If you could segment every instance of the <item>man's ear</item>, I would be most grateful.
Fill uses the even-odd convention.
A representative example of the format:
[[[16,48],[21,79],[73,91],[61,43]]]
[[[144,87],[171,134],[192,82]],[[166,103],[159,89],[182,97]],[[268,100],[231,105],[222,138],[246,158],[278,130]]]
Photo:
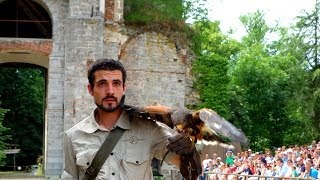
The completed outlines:
[[[91,93],[89,94],[93,96],[93,88],[89,83],[87,86],[88,92]]]
[[[123,87],[123,94],[125,94],[127,87],[126,89],[126,84],[124,84]]]

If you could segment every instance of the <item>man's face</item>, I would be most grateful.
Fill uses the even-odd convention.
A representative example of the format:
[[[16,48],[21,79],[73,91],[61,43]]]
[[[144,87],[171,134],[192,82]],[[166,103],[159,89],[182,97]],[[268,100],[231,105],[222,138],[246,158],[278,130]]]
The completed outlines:
[[[90,94],[94,97],[95,104],[101,109],[107,112],[113,112],[119,107],[121,99],[122,98],[124,94],[126,89],[122,79],[122,72],[119,70],[115,70],[111,71],[107,70],[99,70],[94,73],[95,78],[94,83],[94,87],[92,87],[89,83],[88,86],[88,90]]]
[[[277,166],[282,166],[282,162],[279,160],[277,160],[276,163]]]
[[[305,168],[306,170],[310,170],[312,166],[312,165],[311,161],[306,161]]]
[[[205,158],[208,159],[209,159],[209,155],[207,154],[205,154]]]

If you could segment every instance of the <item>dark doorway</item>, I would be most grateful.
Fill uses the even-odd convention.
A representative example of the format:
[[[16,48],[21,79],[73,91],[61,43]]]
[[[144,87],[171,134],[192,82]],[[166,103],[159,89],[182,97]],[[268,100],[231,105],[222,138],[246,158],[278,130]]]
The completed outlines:
[[[39,4],[31,0],[8,0],[0,2],[0,37],[26,38],[38,38],[51,39],[52,35],[52,25],[50,17],[46,10]]]
[[[2,135],[9,138],[2,139],[2,143],[6,145],[5,150],[10,151],[17,149],[19,149],[19,153],[15,154],[7,154],[4,165],[0,166],[0,170],[7,171],[13,171],[20,167],[18,170],[25,171],[32,169],[43,155],[45,111],[46,101],[46,83],[47,69],[40,66],[24,63],[4,63],[0,65],[0,109],[7,110],[2,121],[2,126],[9,129],[1,133]]]

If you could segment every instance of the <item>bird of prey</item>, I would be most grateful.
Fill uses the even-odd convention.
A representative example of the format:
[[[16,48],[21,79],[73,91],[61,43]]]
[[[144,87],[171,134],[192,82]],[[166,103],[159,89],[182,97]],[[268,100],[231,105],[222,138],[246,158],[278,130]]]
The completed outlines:
[[[205,108],[195,111],[190,110],[186,108],[177,108],[165,106],[157,105],[138,107],[124,105],[124,107],[129,113],[141,116],[141,117],[161,122],[172,128],[176,129],[178,132],[182,132],[190,136],[191,139],[196,142],[198,140],[216,141],[225,143],[232,142],[239,142],[242,146],[247,147],[249,142],[247,138],[243,132],[232,124],[219,115],[213,110]]]
[[[124,109],[132,116],[140,116],[141,118],[148,119],[156,121],[163,123],[179,132],[187,135],[195,142],[198,140],[216,141],[225,143],[229,141],[235,141],[239,142],[244,146],[248,146],[248,141],[244,133],[220,116],[214,111],[210,109],[204,108],[197,111],[192,111],[188,109],[184,108],[174,108],[166,106],[155,105],[155,106],[134,107],[132,106],[124,105]],[[185,162],[181,164],[184,167],[180,167],[180,171],[184,178],[188,180],[195,180],[199,177],[197,172],[201,173],[201,165],[199,165],[194,161],[187,157],[181,156],[181,161]],[[192,169],[199,169],[200,166],[200,171],[192,171]],[[169,151],[169,149],[163,158],[164,160],[165,157]],[[162,159],[160,166],[161,166],[163,161]]]

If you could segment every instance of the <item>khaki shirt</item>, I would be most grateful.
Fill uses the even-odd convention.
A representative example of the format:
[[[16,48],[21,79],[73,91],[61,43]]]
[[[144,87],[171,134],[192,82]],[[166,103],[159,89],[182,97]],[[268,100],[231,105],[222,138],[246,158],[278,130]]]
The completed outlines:
[[[162,159],[167,150],[165,146],[168,142],[168,137],[172,135],[172,130],[163,124],[157,123],[151,120],[147,120],[139,118],[132,118],[130,121],[127,114],[124,110],[115,125],[126,130],[102,167],[96,179],[124,180],[131,179],[148,180],[153,179],[151,164],[153,157],[160,159]],[[77,124],[65,133],[64,142],[65,164],[65,168],[61,178],[64,179],[82,179],[86,170],[91,163],[96,153],[110,132],[103,128],[95,121],[93,112],[92,115]],[[174,159],[178,158],[177,154],[169,153],[165,158],[167,162]]]

